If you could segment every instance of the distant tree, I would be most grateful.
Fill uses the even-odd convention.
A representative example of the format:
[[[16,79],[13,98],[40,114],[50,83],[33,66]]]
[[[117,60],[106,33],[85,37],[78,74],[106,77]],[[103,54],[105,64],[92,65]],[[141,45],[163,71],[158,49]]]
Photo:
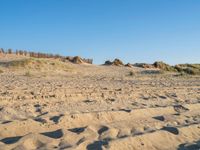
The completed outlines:
[[[60,55],[58,54],[56,54],[54,58],[60,58]]]
[[[17,55],[19,55],[19,51],[17,49],[15,53]]]
[[[23,55],[23,51],[21,50],[19,50],[19,55]]]
[[[49,54],[49,58],[53,58],[53,54]]]
[[[30,57],[34,57],[34,53],[33,52],[29,52],[30,56]]]
[[[5,53],[4,49],[2,48],[0,48],[0,53]]]
[[[8,49],[8,54],[12,54],[12,49]]]
[[[25,49],[24,52],[23,52],[26,57],[27,55],[27,51]]]

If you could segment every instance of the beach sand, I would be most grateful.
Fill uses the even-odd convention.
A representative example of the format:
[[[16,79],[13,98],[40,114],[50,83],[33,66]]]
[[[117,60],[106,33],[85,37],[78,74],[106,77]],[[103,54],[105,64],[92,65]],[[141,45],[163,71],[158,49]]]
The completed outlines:
[[[181,76],[174,73],[159,73],[155,70],[135,67],[126,67],[80,64],[73,64],[69,62],[62,62],[52,59],[34,59],[27,63],[9,67],[1,66],[2,73],[0,73],[0,149],[5,150],[13,149],[16,150],[29,150],[38,149],[42,150],[51,149],[102,150],[100,149],[123,150],[171,150],[200,149],[200,76]],[[2,60],[9,63],[9,56],[6,60]]]

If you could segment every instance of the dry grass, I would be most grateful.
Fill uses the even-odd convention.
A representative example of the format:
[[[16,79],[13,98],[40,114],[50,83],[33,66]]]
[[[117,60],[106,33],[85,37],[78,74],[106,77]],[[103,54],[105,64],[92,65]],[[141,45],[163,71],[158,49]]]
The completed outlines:
[[[178,72],[182,74],[195,75],[200,75],[200,64],[181,64],[173,66],[171,66],[163,62],[155,62],[153,65],[157,68],[158,68],[163,71],[174,72]]]
[[[30,59],[22,59],[20,60],[14,60],[10,61],[0,62],[0,65],[6,67],[24,67],[30,63]]]
[[[178,72],[187,74],[192,75],[200,75],[200,64],[179,64],[181,65],[176,65],[175,68]]]
[[[167,64],[161,61],[160,62],[156,62],[152,65],[156,68],[158,68],[164,71],[172,72],[176,72],[177,71],[174,67]]]

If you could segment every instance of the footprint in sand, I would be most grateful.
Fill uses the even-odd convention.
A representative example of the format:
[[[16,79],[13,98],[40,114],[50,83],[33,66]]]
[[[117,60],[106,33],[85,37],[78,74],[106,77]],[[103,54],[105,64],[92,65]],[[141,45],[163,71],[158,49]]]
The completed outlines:
[[[84,132],[87,127],[78,127],[80,128],[76,128],[68,129],[68,130],[77,134],[79,134],[83,132]]]
[[[4,143],[5,144],[13,144],[19,141],[22,137],[23,136],[17,136],[15,137],[11,137],[5,138],[1,140],[0,141]]]
[[[174,127],[163,127],[161,130],[167,131],[173,134],[178,135],[179,133],[179,132],[178,128]]]
[[[100,135],[104,132],[110,129],[106,126],[102,126],[98,131],[98,135],[99,133]]]
[[[56,116],[50,117],[50,120],[57,124],[62,116],[65,116],[62,114],[58,116]]]
[[[45,124],[43,123],[47,123],[47,121],[45,119],[41,118],[37,117],[39,118],[34,118],[35,121],[39,122]]]
[[[60,129],[54,131],[41,133],[41,134],[51,138],[58,139],[62,137],[63,137],[63,131]]]
[[[176,105],[175,104],[174,109],[177,113],[182,113],[188,111],[189,111],[189,109],[181,105]]]
[[[163,116],[154,116],[156,117],[152,117],[155,119],[161,121],[165,121],[165,117]]]

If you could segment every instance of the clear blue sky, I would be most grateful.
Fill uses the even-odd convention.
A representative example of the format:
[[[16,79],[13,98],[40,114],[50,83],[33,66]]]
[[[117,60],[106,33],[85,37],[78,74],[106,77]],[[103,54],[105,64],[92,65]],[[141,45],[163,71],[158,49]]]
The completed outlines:
[[[157,60],[162,60],[170,64],[181,63],[200,63],[200,0],[0,0],[0,47],[4,48],[23,49],[61,54],[64,55],[79,55],[88,58],[93,58],[95,63],[100,64],[108,59],[119,58],[126,62],[144,62],[151,63]]]

